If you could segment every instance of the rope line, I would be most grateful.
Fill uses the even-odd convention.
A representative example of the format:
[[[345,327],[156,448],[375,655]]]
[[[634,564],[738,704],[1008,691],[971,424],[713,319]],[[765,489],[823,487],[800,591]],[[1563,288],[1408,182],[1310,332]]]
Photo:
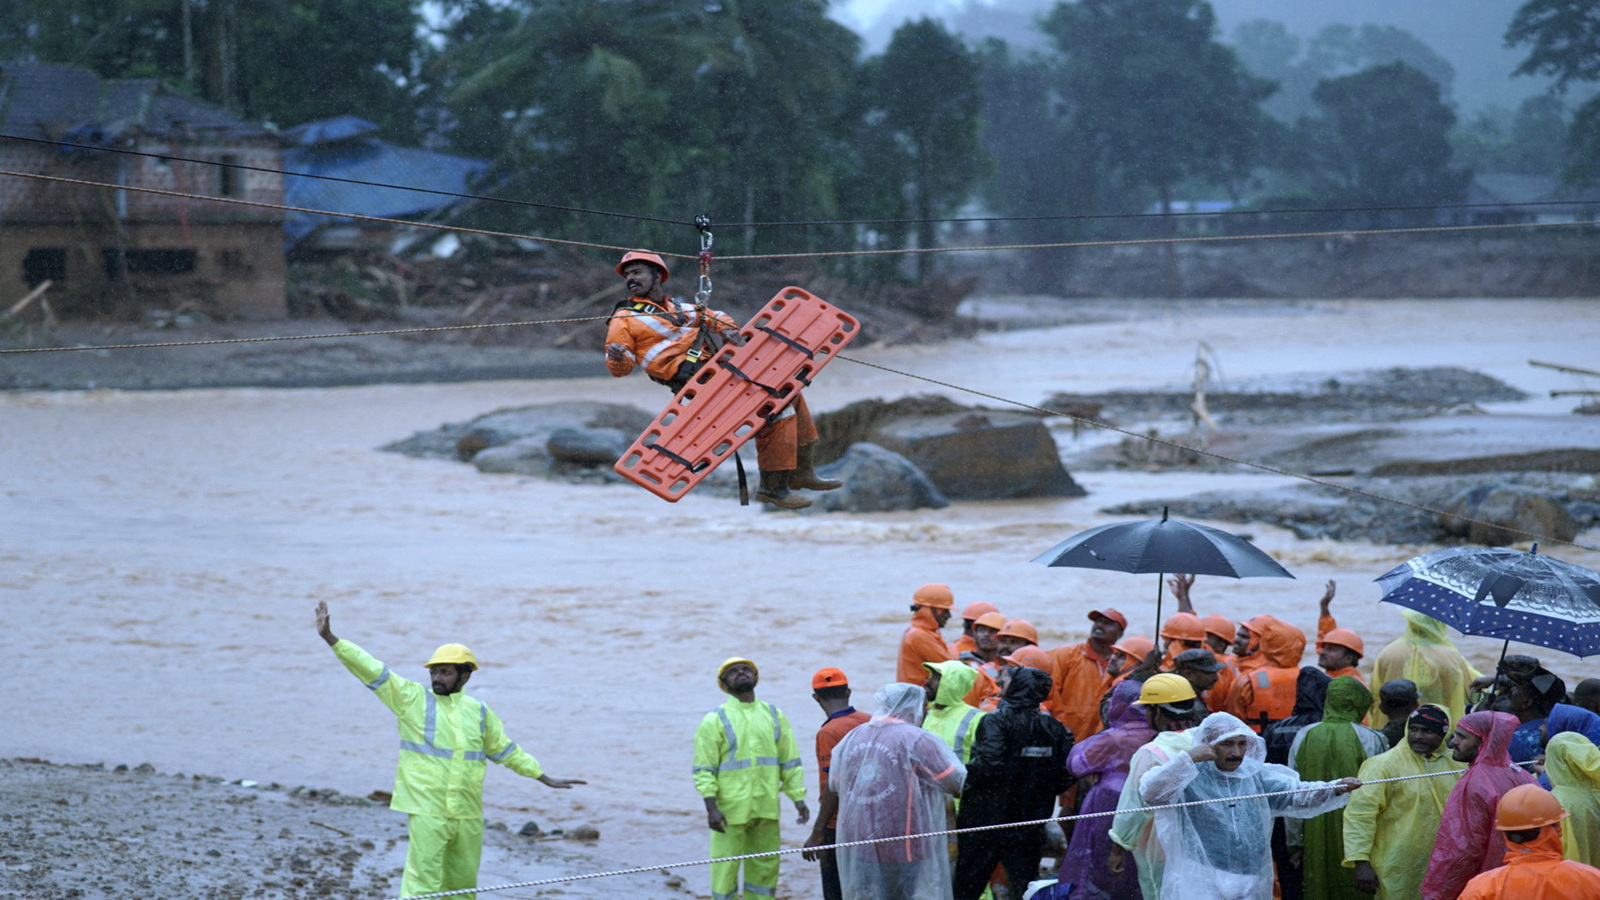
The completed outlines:
[[[1486,202],[1419,205],[1253,209],[1143,213],[1096,213],[1018,216],[732,222],[722,223],[722,227],[806,227],[870,225],[951,224],[1058,221],[1126,220],[1148,219],[1422,211],[1443,210],[1503,209],[1508,206],[1525,207],[1574,206],[1573,200],[1521,201],[1515,204]],[[406,191],[558,211],[675,225],[694,225],[690,221],[412,186],[271,168],[246,164],[50,139],[0,134],[0,139],[210,166]]]
[[[1599,547],[1559,539],[1502,524],[1492,523],[1402,499],[1383,495],[1353,486],[1340,484],[1305,473],[1299,473],[1266,464],[1233,457],[1203,448],[1189,446],[1148,434],[1142,434],[1101,421],[1018,401],[990,393],[852,357],[839,354],[838,359],[919,381],[993,400],[1052,417],[1069,419],[1075,422],[1179,450],[1201,454],[1220,461],[1241,465],[1269,473],[1292,478],[1386,503],[1391,503],[1443,517],[1448,516],[1464,522],[1501,529],[1526,536],[1543,542],[1547,540],[1585,550],[1600,551]]]
[[[1580,220],[1569,222],[1506,223],[1451,226],[1419,226],[1403,228],[1340,230],[1264,234],[1054,242],[1019,244],[865,250],[849,250],[723,255],[720,261],[743,261],[805,259],[1049,249],[1225,243],[1246,241],[1458,233],[1545,228],[1568,228],[1600,225],[1600,220]],[[314,209],[235,198],[220,197],[132,185],[124,185],[1,169],[0,176],[11,176],[91,187],[139,192],[205,202],[223,203],[460,233],[531,240],[566,246],[627,251],[629,247],[463,227],[459,226]],[[699,255],[657,251],[663,257],[688,260],[697,260]]]
[[[420,327],[353,332],[215,339],[186,341],[100,345],[79,345],[68,347],[52,347],[0,349],[0,354],[41,353],[98,350],[146,349],[327,339],[475,330],[597,321],[607,320],[611,316],[592,316],[525,321]],[[617,313],[618,316],[635,317],[633,313]]]
[[[1508,223],[1452,226],[1421,226],[1401,228],[1321,231],[1291,233],[1084,241],[872,250],[824,251],[761,254],[727,255],[718,258],[723,261],[738,260],[760,260],[862,256],[907,255],[988,251],[1136,246],[1197,243],[1221,243],[1246,241],[1472,232],[1492,230],[1574,227],[1600,225],[1600,220],[1581,220],[1569,222]]]
[[[729,862],[814,851],[828,850],[918,839],[1031,826],[1113,816],[1125,813],[1148,813],[1218,803],[1229,803],[1324,790],[1326,785],[1227,797],[1153,805],[1124,810],[1110,810],[989,825],[950,829],[797,848],[782,848],[778,850],[681,862],[633,867],[623,869],[550,878],[485,887],[480,887],[405,896],[397,900],[426,900],[476,892],[489,892],[659,871],[666,869],[708,865],[717,862]],[[1461,775],[1465,770],[1448,769],[1436,772],[1408,775],[1362,782],[1362,787],[1446,775]]]
[[[224,161],[202,159],[150,152],[4,134],[0,134],[0,140],[7,140],[122,154],[168,161],[190,163],[277,175],[417,192],[462,199],[504,203],[535,208],[677,225],[693,225],[686,221],[552,204],[419,187],[406,186],[327,175],[298,172]]]

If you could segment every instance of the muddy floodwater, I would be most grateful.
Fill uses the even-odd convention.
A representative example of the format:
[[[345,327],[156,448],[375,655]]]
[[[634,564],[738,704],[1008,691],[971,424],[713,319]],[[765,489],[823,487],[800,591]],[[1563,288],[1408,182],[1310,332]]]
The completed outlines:
[[[1118,502],[1222,487],[1286,483],[1279,475],[1079,471],[1087,498],[957,504],[940,511],[809,516],[764,513],[709,496],[668,504],[639,489],[481,475],[469,466],[378,452],[380,444],[504,406],[577,398],[661,405],[663,391],[640,377],[328,389],[0,394],[0,589],[9,685],[0,757],[156,765],[157,770],[328,787],[356,795],[390,787],[397,746],[392,716],[340,666],[313,631],[312,607],[327,600],[334,628],[412,678],[437,643],[467,642],[484,665],[470,684],[553,776],[588,779],[589,785],[560,793],[491,766],[486,816],[512,825],[599,828],[598,853],[622,866],[689,861],[706,855],[704,812],[690,780],[693,728],[720,701],[713,670],[727,655],[749,655],[761,668],[759,695],[786,710],[806,754],[810,803],[817,802],[811,742],[821,717],[809,695],[809,674],[823,665],[844,668],[867,708],[874,688],[889,680],[911,590],[929,580],[951,584],[959,605],[982,598],[1037,625],[1046,646],[1083,639],[1088,609],[1110,604],[1129,614],[1136,632],[1153,633],[1155,578],[1037,566],[1028,560],[1062,538],[1113,519],[1097,511]],[[1188,310],[1151,303],[1108,308],[1108,322],[992,334],[942,345],[860,348],[849,356],[1032,404],[1055,392],[1181,386],[1202,341],[1231,379],[1392,366],[1454,365],[1484,371],[1533,395],[1490,410],[1566,413],[1576,402],[1547,392],[1584,386],[1529,359],[1594,367],[1600,342],[1600,305],[1581,300],[1347,301]],[[1375,651],[1401,630],[1398,611],[1378,603],[1374,576],[1428,548],[1303,541],[1276,527],[1234,524],[1299,579],[1199,580],[1196,606],[1240,618],[1268,611],[1313,632],[1323,583],[1339,580],[1335,613]],[[939,390],[905,376],[838,360],[808,393],[813,408]],[[783,861],[785,895],[818,897],[813,866],[794,856]],[[1569,682],[1600,669],[1563,654],[1541,653]],[[1491,665],[1498,643],[1468,638],[1458,642],[1479,668]],[[1600,553],[1550,546],[1551,553],[1592,568]],[[704,869],[680,869],[691,889],[707,892]],[[785,845],[805,839],[786,803]]]

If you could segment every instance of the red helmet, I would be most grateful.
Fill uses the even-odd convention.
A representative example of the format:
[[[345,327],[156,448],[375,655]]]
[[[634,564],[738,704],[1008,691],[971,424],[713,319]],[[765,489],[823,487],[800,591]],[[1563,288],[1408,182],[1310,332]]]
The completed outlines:
[[[618,275],[622,275],[622,269],[629,263],[635,261],[643,261],[658,267],[661,273],[661,282],[669,280],[670,272],[662,257],[655,253],[644,250],[632,250],[625,253],[615,268]]]

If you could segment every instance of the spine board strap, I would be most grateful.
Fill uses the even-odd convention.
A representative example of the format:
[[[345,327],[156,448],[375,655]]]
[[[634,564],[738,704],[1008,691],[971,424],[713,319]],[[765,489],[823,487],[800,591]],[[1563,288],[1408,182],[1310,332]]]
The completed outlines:
[[[769,335],[796,350],[802,353],[809,359],[815,359],[815,355],[812,350],[773,329],[766,326],[755,326],[756,329]]]

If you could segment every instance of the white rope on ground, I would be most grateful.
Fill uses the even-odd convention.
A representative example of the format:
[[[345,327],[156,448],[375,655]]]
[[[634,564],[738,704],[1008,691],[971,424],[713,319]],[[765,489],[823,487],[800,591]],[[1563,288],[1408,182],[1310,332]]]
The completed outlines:
[[[1325,782],[1323,787],[1295,789],[1148,806],[1125,810],[1112,810],[982,826],[977,826],[830,844],[689,861],[634,867],[624,869],[557,877],[485,887],[478,887],[400,897],[395,900],[423,900],[475,893],[482,893],[660,871],[671,868],[711,865],[716,862],[729,862],[812,851],[835,850],[840,848],[1030,826],[1112,816],[1124,813],[1151,812],[1217,803],[1228,803],[1308,792],[1325,789]],[[1362,782],[1362,787],[1446,775],[1461,775],[1467,770],[1450,770],[1395,777]]]

